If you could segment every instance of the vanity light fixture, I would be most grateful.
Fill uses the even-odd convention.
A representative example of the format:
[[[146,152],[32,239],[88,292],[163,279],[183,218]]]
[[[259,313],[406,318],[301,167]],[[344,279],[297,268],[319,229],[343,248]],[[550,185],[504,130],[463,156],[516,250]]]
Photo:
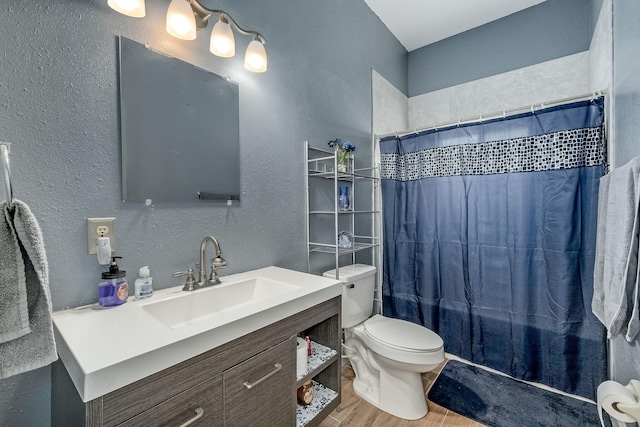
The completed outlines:
[[[249,44],[246,51],[245,57],[245,61],[244,65],[246,69],[256,72],[263,72],[267,70],[267,60],[266,53],[263,42],[256,36]]]
[[[214,14],[218,19],[213,28],[210,39],[210,51],[214,54],[221,57],[231,57],[235,55],[235,41],[232,28],[241,34],[253,36],[253,40],[249,44],[245,54],[245,68],[251,71],[260,73],[267,71],[267,58],[264,46],[266,39],[258,32],[246,30],[239,26],[229,14],[221,10],[210,9],[202,5],[196,0],[172,0],[167,12],[166,23],[166,30],[174,37],[185,40],[195,40],[196,31],[206,28],[209,20]]]
[[[235,54],[235,39],[230,25],[228,19],[221,15],[213,28],[210,40],[210,51],[215,55],[222,57],[233,57]]]
[[[131,17],[140,18],[145,17],[145,4],[144,0],[108,0],[108,5],[113,9],[121,13]]]
[[[196,19],[193,11],[189,4],[185,0],[178,1],[174,1],[171,2],[167,11],[166,20],[166,31],[174,37],[184,40],[194,40],[196,37]]]
[[[202,5],[196,0],[172,0],[167,11],[166,20],[166,30],[171,36],[184,40],[195,40],[197,31],[206,28],[209,20],[214,15],[218,17],[217,21],[213,28],[210,39],[210,52],[221,57],[231,57],[235,55],[235,41],[232,27],[239,33],[253,37],[246,50],[244,64],[245,68],[252,72],[261,73],[267,71],[267,57],[264,45],[267,41],[259,32],[246,30],[239,26],[229,14],[221,10],[210,9]],[[128,16],[145,17],[145,0],[108,0],[108,5],[115,10]]]

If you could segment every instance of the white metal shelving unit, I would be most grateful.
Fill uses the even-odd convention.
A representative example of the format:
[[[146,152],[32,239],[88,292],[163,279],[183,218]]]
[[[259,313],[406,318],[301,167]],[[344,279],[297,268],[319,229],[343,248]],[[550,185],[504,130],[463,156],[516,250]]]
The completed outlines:
[[[348,172],[338,172],[337,157],[335,151],[324,150],[310,146],[308,142],[305,142],[305,162],[306,166],[305,179],[305,210],[307,214],[306,229],[307,257],[308,269],[311,273],[311,255],[315,253],[333,254],[337,280],[339,277],[340,261],[342,257],[351,256],[351,264],[356,263],[356,254],[367,250],[371,251],[371,262],[378,265],[380,245],[379,227],[380,223],[380,210],[377,210],[379,193],[379,168],[375,167],[358,169],[354,168],[354,154],[350,152]],[[310,196],[314,191],[314,180],[333,180],[333,206],[324,206],[320,209],[310,210]],[[333,215],[333,228],[325,232],[333,234],[333,239],[328,239],[324,242],[310,241],[311,225],[315,217]],[[358,181],[370,181],[370,204],[363,209],[355,206],[356,196],[356,185]],[[350,208],[346,210],[339,209],[338,194],[338,188],[342,183],[350,187]],[[351,248],[340,248],[338,242],[338,234],[342,231],[347,231],[353,235]],[[371,226],[369,235],[355,235],[356,223],[366,218],[369,219]],[[349,223],[348,229],[340,230],[340,224]]]

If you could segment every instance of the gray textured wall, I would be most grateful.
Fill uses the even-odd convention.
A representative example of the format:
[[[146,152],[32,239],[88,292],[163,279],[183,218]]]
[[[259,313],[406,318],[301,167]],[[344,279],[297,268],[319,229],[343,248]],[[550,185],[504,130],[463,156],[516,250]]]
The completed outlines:
[[[132,19],[112,11],[103,0],[55,0],[24,2],[1,0],[0,24],[4,38],[0,64],[0,140],[13,142],[11,162],[15,196],[29,204],[40,222],[48,254],[53,305],[56,310],[95,302],[101,270],[94,256],[86,255],[86,217],[117,216],[117,253],[124,256],[122,266],[133,280],[140,266],[149,264],[156,288],[178,284],[170,275],[197,262],[199,242],[210,233],[219,239],[229,266],[223,275],[269,265],[306,270],[305,236],[303,141],[308,140],[319,146],[336,137],[352,140],[364,154],[371,150],[371,71],[372,67],[406,94],[407,88],[406,51],[361,0],[272,0],[268,2],[221,0],[201,0],[207,6],[228,11],[242,26],[259,31],[267,38],[269,71],[255,75],[243,69],[243,52],[250,39],[240,36],[236,38],[238,55],[231,59],[216,58],[208,52],[208,32],[189,42],[171,38],[164,30],[164,16],[170,0],[147,0],[147,18]],[[222,75],[231,75],[240,85],[240,118],[242,205],[230,208],[203,204],[157,204],[153,207],[121,202],[117,87],[116,34],[127,37]],[[45,426],[50,424],[50,396],[49,368],[0,381],[0,426]]]
[[[589,49],[592,31],[591,0],[548,0],[540,4],[476,28],[413,51],[409,55],[409,97],[502,73],[557,58],[584,51]]]

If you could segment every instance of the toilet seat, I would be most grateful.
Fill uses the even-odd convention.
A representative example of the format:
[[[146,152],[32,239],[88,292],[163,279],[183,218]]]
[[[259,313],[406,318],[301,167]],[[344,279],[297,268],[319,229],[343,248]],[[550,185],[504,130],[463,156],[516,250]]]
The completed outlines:
[[[403,320],[384,317],[378,314],[364,322],[364,331],[368,338],[373,340],[377,343],[401,351],[416,353],[432,353],[442,351],[443,345],[443,340],[434,332],[422,326]]]

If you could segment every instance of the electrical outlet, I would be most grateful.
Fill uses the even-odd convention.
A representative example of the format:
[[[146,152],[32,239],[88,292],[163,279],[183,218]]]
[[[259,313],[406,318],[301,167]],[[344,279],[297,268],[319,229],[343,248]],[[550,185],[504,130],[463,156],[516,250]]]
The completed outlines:
[[[87,218],[87,232],[88,254],[96,254],[97,244],[97,239],[100,237],[110,237],[110,242],[111,250],[115,251],[115,217],[109,217],[107,218]]]

